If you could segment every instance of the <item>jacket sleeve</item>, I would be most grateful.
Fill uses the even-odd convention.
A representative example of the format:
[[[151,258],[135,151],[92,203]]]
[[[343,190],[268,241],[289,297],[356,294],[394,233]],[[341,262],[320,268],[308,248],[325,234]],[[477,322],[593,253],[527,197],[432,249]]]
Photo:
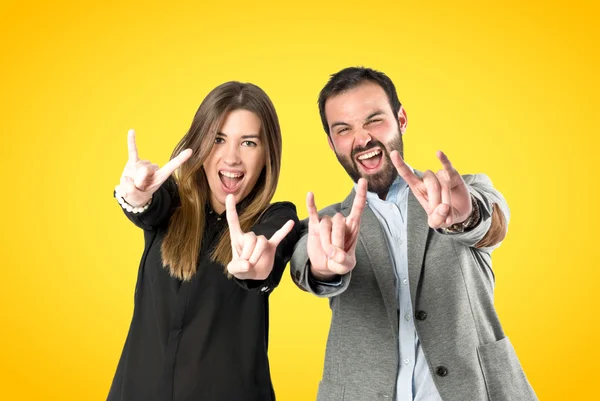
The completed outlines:
[[[270,293],[275,288],[279,285],[281,279],[286,266],[290,259],[295,245],[299,238],[300,231],[298,218],[295,205],[290,202],[279,202],[271,205],[262,216],[257,224],[250,230],[257,235],[262,235],[269,239],[277,231],[289,220],[293,220],[295,224],[289,234],[281,241],[276,250],[273,268],[269,276],[264,280],[241,280],[233,277],[237,284],[248,290],[255,290],[266,293]]]
[[[138,227],[144,230],[150,231],[168,223],[168,220],[173,213],[174,209],[179,205],[179,198],[177,186],[174,179],[171,176],[153,195],[152,202],[147,210],[141,213],[135,214],[122,209],[128,219],[134,223]],[[113,197],[117,194],[113,193]]]
[[[494,188],[490,179],[485,174],[478,174],[474,175],[464,175],[463,178],[471,194],[477,199],[480,209],[481,219],[478,225],[471,230],[463,233],[455,233],[445,234],[451,236],[462,244],[473,248],[486,234],[491,226],[492,219],[493,205],[499,208],[505,219],[507,226],[510,219],[510,213],[508,205],[501,193]],[[480,248],[479,250],[490,254],[492,250],[500,246],[501,242],[492,246],[484,248]]]

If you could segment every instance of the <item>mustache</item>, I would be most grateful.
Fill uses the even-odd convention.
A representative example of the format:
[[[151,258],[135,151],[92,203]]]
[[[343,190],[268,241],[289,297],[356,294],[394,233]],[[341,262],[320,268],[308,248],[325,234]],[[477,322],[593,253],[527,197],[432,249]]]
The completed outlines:
[[[379,147],[385,155],[389,156],[386,147],[379,141],[375,140],[371,140],[367,146],[360,146],[353,149],[351,153],[351,156],[354,161],[356,154],[368,151],[372,149],[377,148]]]

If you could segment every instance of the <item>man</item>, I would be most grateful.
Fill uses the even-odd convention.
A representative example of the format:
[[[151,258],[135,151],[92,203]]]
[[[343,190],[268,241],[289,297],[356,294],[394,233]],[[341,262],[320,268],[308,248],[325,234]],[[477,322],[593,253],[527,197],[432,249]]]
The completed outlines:
[[[291,263],[292,277],[298,286],[318,296],[330,298],[332,320],[327,345],[323,377],[319,386],[318,401],[361,401],[382,400],[405,401],[528,401],[537,399],[523,372],[512,345],[504,334],[493,306],[494,276],[491,265],[491,253],[500,243],[506,234],[509,211],[504,199],[485,175],[459,175],[445,154],[437,152],[443,168],[436,173],[415,171],[403,162],[403,137],[407,124],[407,116],[399,101],[394,84],[385,74],[366,68],[347,68],[333,75],[319,95],[319,109],[330,147],[356,184],[352,192],[342,203],[329,206],[318,214],[312,193],[307,195],[308,231],[297,244]]]

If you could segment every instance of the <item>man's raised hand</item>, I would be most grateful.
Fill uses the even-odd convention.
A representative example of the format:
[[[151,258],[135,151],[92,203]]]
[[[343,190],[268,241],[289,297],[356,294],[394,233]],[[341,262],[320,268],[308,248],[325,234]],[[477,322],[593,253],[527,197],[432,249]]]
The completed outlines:
[[[361,177],[358,182],[356,194],[350,214],[346,218],[340,213],[336,213],[333,217],[327,216],[319,218],[314,198],[314,194],[309,192],[307,196],[307,205],[309,220],[309,228],[307,244],[307,251],[310,261],[312,274],[318,280],[328,280],[337,275],[346,274],[354,268],[356,263],[355,251],[359,233],[362,214],[366,204],[367,181]]]
[[[441,162],[443,168],[436,173],[426,170],[421,179],[408,167],[397,151],[392,151],[390,155],[393,163],[399,174],[406,182],[428,216],[428,224],[432,229],[445,228],[457,223],[464,222],[470,215],[472,211],[472,205],[469,191],[462,177],[452,165],[447,156],[441,151],[437,151],[437,157]]]

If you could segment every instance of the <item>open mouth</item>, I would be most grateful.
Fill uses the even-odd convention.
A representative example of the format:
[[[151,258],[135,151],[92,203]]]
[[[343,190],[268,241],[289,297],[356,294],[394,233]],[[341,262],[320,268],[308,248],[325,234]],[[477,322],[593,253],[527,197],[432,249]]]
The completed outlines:
[[[383,153],[381,149],[374,149],[364,153],[363,153],[356,157],[357,162],[368,172],[375,170],[380,166],[383,158]]]
[[[242,181],[244,177],[244,173],[238,172],[225,171],[221,170],[223,171],[219,171],[219,177],[221,181],[224,191],[228,193],[233,193],[239,188]]]

